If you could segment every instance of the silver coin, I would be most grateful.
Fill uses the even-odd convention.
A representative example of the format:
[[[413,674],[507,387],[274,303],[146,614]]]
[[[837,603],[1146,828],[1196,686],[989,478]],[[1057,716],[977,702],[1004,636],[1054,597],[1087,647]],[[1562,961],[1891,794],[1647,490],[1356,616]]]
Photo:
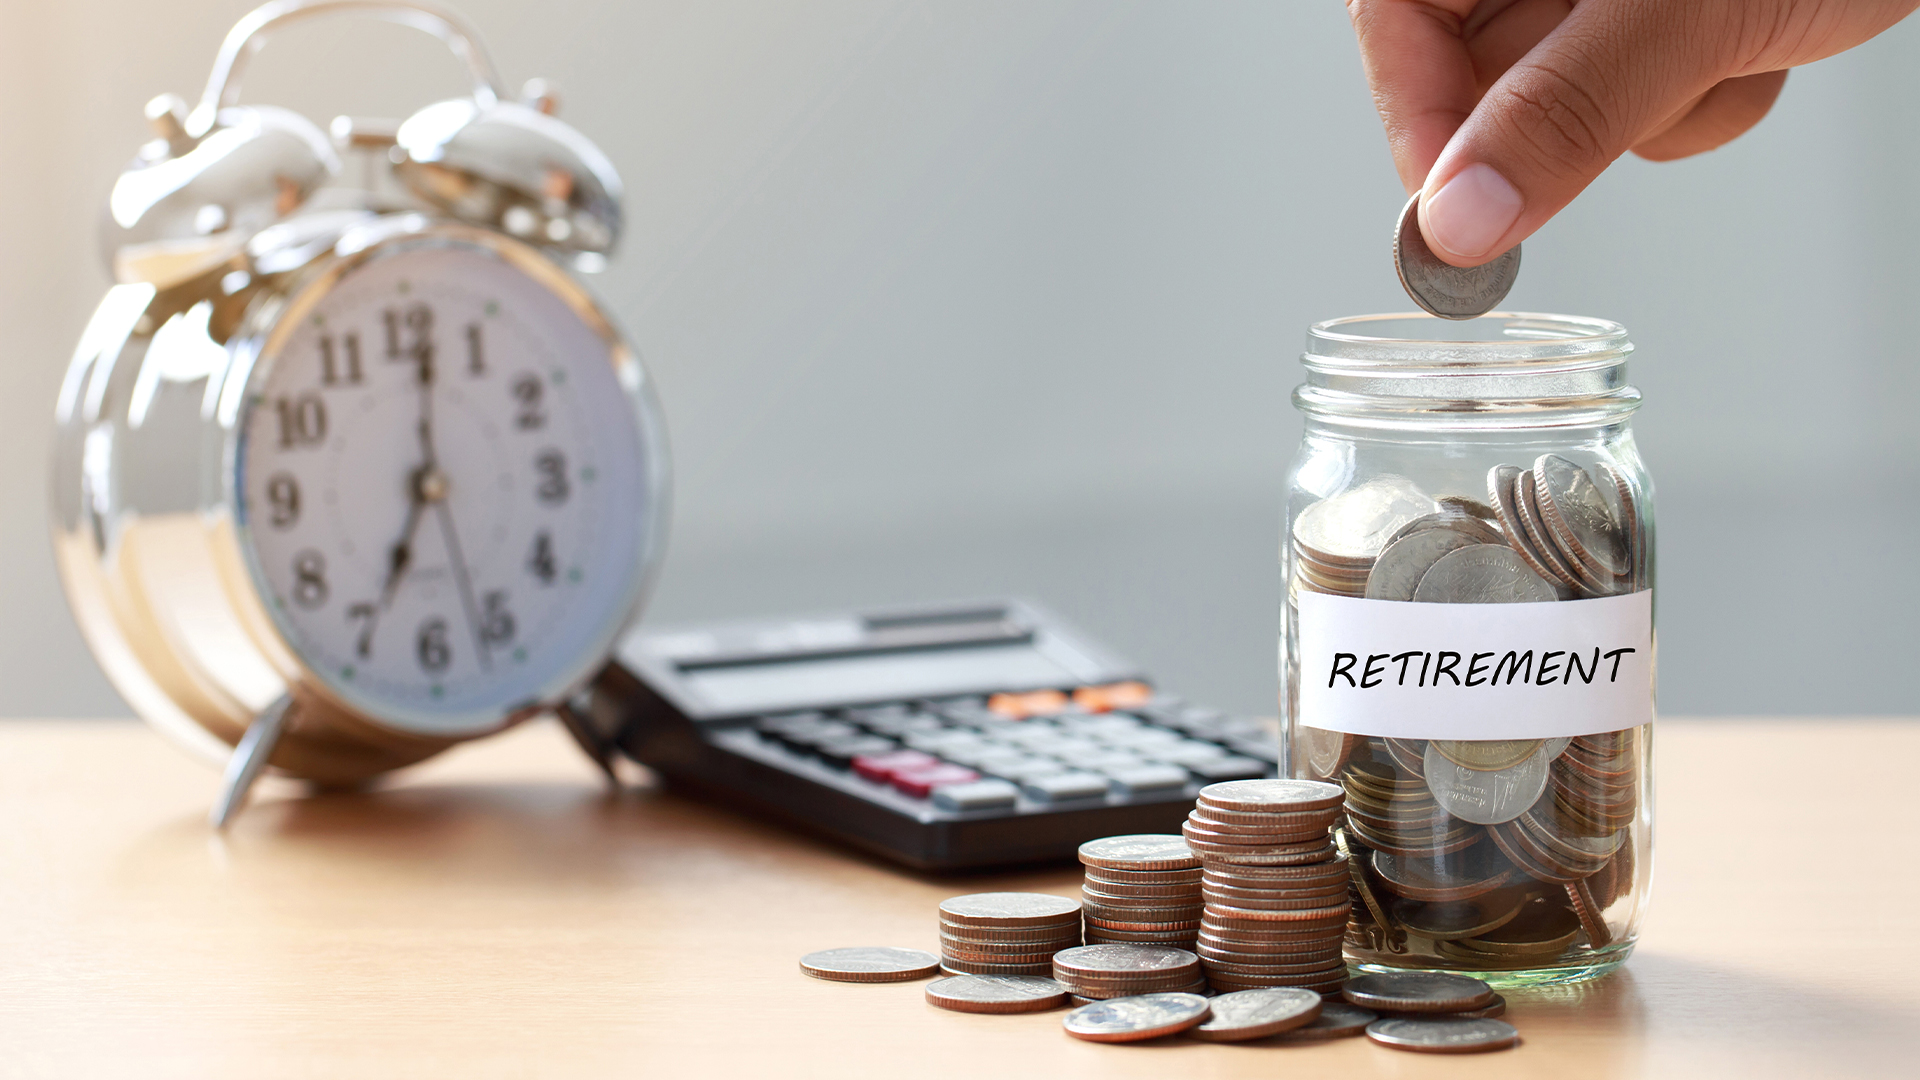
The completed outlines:
[[[1368,1025],[1379,1017],[1371,1011],[1339,1001],[1325,1001],[1318,1019],[1309,1024],[1285,1033],[1282,1041],[1301,1042],[1362,1035]]]
[[[1548,564],[1544,556],[1534,549],[1533,543],[1526,530],[1518,499],[1518,484],[1524,473],[1515,466],[1503,464],[1490,469],[1488,476],[1489,495],[1493,502],[1502,525],[1506,540],[1532,569],[1545,580],[1571,589],[1571,583],[1562,580],[1561,576]]]
[[[1225,994],[1210,1000],[1211,1018],[1188,1032],[1191,1037],[1205,1041],[1241,1041],[1266,1037],[1306,1025],[1318,1018],[1324,1002],[1319,994],[1299,988],[1269,988]]]
[[[926,987],[926,998],[929,1003],[954,1011],[1001,1014],[1040,1011],[1063,1004],[1067,995],[1066,989],[1050,978],[1023,976],[956,975],[936,980]]]
[[[1368,1025],[1365,1035],[1374,1042],[1397,1049],[1429,1053],[1468,1053],[1508,1048],[1518,1042],[1518,1032],[1512,1025],[1497,1019],[1434,1018],[1430,1019],[1379,1019]]]
[[[1197,868],[1201,863],[1187,846],[1183,836],[1168,834],[1133,834],[1096,839],[1082,844],[1078,850],[1079,859],[1085,865],[1108,869],[1168,870]]]
[[[1211,1014],[1208,998],[1193,993],[1157,993],[1098,1001],[1075,1009],[1064,1018],[1063,1026],[1069,1035],[1090,1041],[1111,1042],[1139,1041],[1178,1033],[1199,1025]]]
[[[1444,319],[1461,320],[1474,318],[1492,311],[1507,295],[1516,280],[1521,262],[1521,245],[1517,244],[1490,262],[1474,268],[1458,268],[1444,262],[1434,254],[1418,228],[1419,196],[1417,192],[1407,203],[1397,223],[1394,236],[1394,260],[1396,272],[1406,292],[1425,310]]]
[[[888,947],[847,947],[809,953],[800,960],[802,972],[814,977],[831,981],[856,982],[889,982],[914,980],[936,974],[940,961],[933,955],[922,950]]]
[[[1382,476],[1315,503],[1303,510],[1293,527],[1296,542],[1323,563],[1362,563],[1376,556],[1395,532],[1412,520],[1437,512],[1440,505],[1405,477]]]
[[[1551,758],[1546,755],[1544,746],[1536,750],[1518,765],[1495,771],[1480,771],[1455,764],[1430,742],[1423,759],[1423,775],[1436,802],[1452,817],[1482,825],[1503,823],[1516,818],[1535,804],[1544,792],[1550,775]]]
[[[1084,973],[1140,973],[1180,971],[1197,966],[1198,956],[1186,950],[1155,945],[1092,945],[1072,948],[1056,953],[1052,958],[1056,971]]]
[[[1367,580],[1365,598],[1374,600],[1411,601],[1422,578],[1443,555],[1465,547],[1488,544],[1486,541],[1449,528],[1429,528],[1403,535],[1388,545],[1375,560]]]
[[[1587,470],[1563,457],[1547,453],[1536,461],[1534,471],[1541,510],[1549,525],[1567,541],[1568,552],[1602,580],[1625,575],[1628,568],[1627,545],[1621,523],[1613,514],[1609,505],[1617,495],[1617,489],[1610,493],[1595,484]]]
[[[1080,911],[1079,901],[1049,894],[1009,892],[971,894],[950,898],[940,904],[939,911],[944,922],[962,925],[1007,927],[1058,924]]]
[[[1459,501],[1461,497],[1449,496],[1441,499],[1442,510],[1416,519],[1404,526],[1389,538],[1388,545],[1419,531],[1441,528],[1454,530],[1474,538],[1474,543],[1505,544],[1504,536],[1496,524],[1490,524],[1495,518],[1482,519],[1477,515],[1468,513],[1443,501],[1450,498]],[[1495,512],[1488,510],[1489,516]]]
[[[1414,601],[1428,603],[1515,603],[1556,601],[1558,596],[1552,585],[1532,570],[1511,547],[1479,544],[1449,552],[1438,559],[1420,580],[1413,597]]]

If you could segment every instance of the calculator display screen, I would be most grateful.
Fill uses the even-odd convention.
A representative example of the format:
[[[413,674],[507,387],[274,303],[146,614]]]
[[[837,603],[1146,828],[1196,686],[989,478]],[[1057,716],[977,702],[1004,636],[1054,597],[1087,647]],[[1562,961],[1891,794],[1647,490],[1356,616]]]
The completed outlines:
[[[951,649],[897,652],[696,668],[681,672],[681,679],[714,710],[729,713],[772,711],[797,707],[974,693],[1007,688],[1073,685],[1083,678],[1026,643]]]

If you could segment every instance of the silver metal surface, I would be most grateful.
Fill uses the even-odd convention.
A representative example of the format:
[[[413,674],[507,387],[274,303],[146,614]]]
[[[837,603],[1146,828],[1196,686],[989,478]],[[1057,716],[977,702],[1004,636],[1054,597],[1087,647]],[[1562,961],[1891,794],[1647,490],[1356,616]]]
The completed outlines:
[[[1531,569],[1511,547],[1473,544],[1448,553],[1439,558],[1419,581],[1412,599],[1425,603],[1507,603],[1555,601],[1558,597],[1552,586]]]
[[[1492,311],[1506,296],[1517,278],[1521,260],[1521,248],[1519,244],[1487,263],[1471,268],[1454,267],[1435,256],[1421,233],[1418,222],[1420,196],[1417,192],[1406,204],[1396,224],[1393,251],[1396,273],[1409,296],[1427,312],[1442,318],[1457,320],[1476,318]]]
[[[244,804],[250,791],[280,742],[292,703],[292,698],[283,696],[267,708],[250,724],[228,763],[220,793],[209,815],[210,824],[216,829],[225,827]]]

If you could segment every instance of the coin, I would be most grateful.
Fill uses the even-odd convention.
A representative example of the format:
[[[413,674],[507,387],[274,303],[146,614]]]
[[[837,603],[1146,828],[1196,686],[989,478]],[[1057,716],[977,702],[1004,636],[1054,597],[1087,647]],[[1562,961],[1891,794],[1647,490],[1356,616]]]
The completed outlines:
[[[1458,1019],[1490,1019],[1502,1016],[1506,1012],[1507,1003],[1504,997],[1496,993],[1490,1002],[1477,1008],[1440,1014],[1401,1013],[1385,1012],[1380,1014],[1382,1018],[1401,1019],[1432,1019],[1442,1017]]]
[[[802,957],[800,963],[802,972],[813,977],[831,981],[873,983],[909,981],[930,976],[938,971],[939,962],[933,955],[921,950],[890,947],[846,947],[813,952]]]
[[[1318,781],[1283,779],[1231,781],[1208,785],[1200,790],[1197,799],[1201,805],[1220,810],[1242,812],[1300,812],[1317,810],[1337,812],[1344,797],[1344,791],[1336,785]]]
[[[1435,972],[1396,972],[1366,974],[1349,981],[1341,992],[1349,1003],[1375,1010],[1390,1010],[1398,1012],[1448,1012],[1479,1007],[1492,1001],[1493,991],[1484,981],[1467,977]]]
[[[1002,976],[959,975],[937,979],[926,987],[926,1001],[941,1008],[962,1012],[1004,1014],[1043,1011],[1063,1004],[1067,996],[1066,989],[1050,978],[1027,976]]]
[[[1439,740],[1429,740],[1429,748],[1438,751],[1443,757],[1457,765],[1477,771],[1497,771],[1517,765],[1530,756],[1544,744],[1542,740]]]
[[[1306,725],[1297,728],[1297,737],[1302,745],[1309,770],[1316,778],[1329,779],[1337,775],[1361,740],[1359,736]]]
[[[942,956],[939,968],[948,975],[969,974],[1005,976],[1035,976],[1044,977],[1052,974],[1051,962],[1043,961],[1027,963],[999,963],[968,961]]]
[[[1198,867],[1201,861],[1188,849],[1182,837],[1168,834],[1135,834],[1096,839],[1082,844],[1079,849],[1079,859],[1085,865],[1099,868],[1150,871],[1184,870]]]
[[[1136,885],[1118,884],[1089,877],[1085,882],[1082,889],[1083,900],[1090,898],[1111,902],[1140,899],[1199,898],[1201,885],[1197,876],[1193,881],[1185,883],[1158,885]]]
[[[1083,946],[1059,952],[1054,958],[1056,969],[1070,972],[1145,972],[1175,970],[1185,970],[1198,963],[1195,955],[1185,950],[1150,946]]]
[[[1081,921],[1077,913],[1072,921],[1038,926],[1003,928],[950,923],[943,920],[939,924],[943,937],[966,941],[1010,943],[1052,941],[1070,937],[1079,932]]]
[[[1611,513],[1609,492],[1595,484],[1587,470],[1560,455],[1544,454],[1534,464],[1536,491],[1542,515],[1557,537],[1566,541],[1567,552],[1603,582],[1624,575],[1628,569],[1627,542],[1621,524]]]
[[[1211,1018],[1188,1032],[1191,1037],[1205,1041],[1224,1042],[1263,1038],[1310,1024],[1319,1016],[1323,1008],[1322,997],[1309,991],[1289,987],[1234,992],[1210,1000]]]
[[[1080,910],[1079,901],[1049,894],[1008,892],[971,894],[951,898],[941,903],[939,911],[944,921],[955,924],[994,927],[1023,927],[1059,923]]]
[[[1452,551],[1440,557],[1419,581],[1412,599],[1425,603],[1500,603],[1549,602],[1559,599],[1553,587],[1530,568],[1511,547],[1479,544]]]
[[[1540,747],[1519,764],[1503,770],[1484,772],[1456,765],[1430,745],[1424,755],[1423,773],[1437,803],[1450,814],[1465,821],[1486,825],[1510,821],[1535,804],[1546,789],[1550,761]]]
[[[1395,226],[1393,251],[1396,274],[1407,293],[1423,309],[1436,316],[1452,320],[1470,319],[1489,313],[1506,297],[1517,278],[1521,260],[1521,245],[1517,244],[1491,261],[1469,269],[1452,266],[1434,255],[1421,233],[1418,222],[1419,192],[1408,201]]]
[[[1157,993],[1096,1002],[1073,1010],[1063,1019],[1063,1027],[1069,1035],[1090,1041],[1107,1042],[1126,1042],[1157,1038],[1185,1031],[1205,1021],[1211,1013],[1208,999],[1197,994],[1181,993]]]
[[[1438,496],[1437,500],[1444,512],[1455,511],[1489,522],[1498,522],[1498,516],[1493,508],[1469,497],[1457,495]]]
[[[1375,600],[1412,601],[1421,579],[1441,556],[1461,548],[1488,543],[1487,541],[1447,528],[1430,528],[1402,536],[1385,547],[1375,561],[1367,579],[1364,597]]]
[[[1085,870],[1085,880],[1089,882],[1100,882],[1116,885],[1178,885],[1195,882],[1200,879],[1201,869],[1197,866],[1189,870],[1167,871],[1141,871],[1108,869],[1088,866]]]
[[[1429,1053],[1463,1053],[1487,1051],[1510,1047],[1518,1041],[1518,1031],[1511,1025],[1496,1019],[1465,1019],[1442,1017],[1430,1019],[1380,1019],[1369,1024],[1365,1030],[1368,1038],[1376,1043],[1397,1049]]]
[[[1489,494],[1494,503],[1509,544],[1536,573],[1549,582],[1558,582],[1571,589],[1573,582],[1549,564],[1545,555],[1536,549],[1536,543],[1528,534],[1520,507],[1518,491],[1523,479],[1523,471],[1514,466],[1502,464],[1491,469],[1488,476]]]
[[[1303,1042],[1357,1036],[1363,1033],[1366,1027],[1378,1018],[1374,1012],[1340,1001],[1324,1001],[1319,1015],[1313,1022],[1287,1032],[1280,1037],[1283,1042]]]
[[[1382,476],[1312,504],[1297,517],[1293,531],[1295,543],[1317,561],[1330,565],[1360,565],[1362,569],[1384,547],[1387,538],[1414,519],[1436,512],[1440,505],[1404,477]]]

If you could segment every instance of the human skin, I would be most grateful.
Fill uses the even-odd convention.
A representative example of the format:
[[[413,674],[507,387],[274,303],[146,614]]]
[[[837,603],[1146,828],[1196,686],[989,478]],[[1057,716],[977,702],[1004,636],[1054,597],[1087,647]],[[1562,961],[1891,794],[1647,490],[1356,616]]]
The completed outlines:
[[[1786,82],[1787,69],[1839,53],[1877,35],[1920,6],[1920,0],[1346,0],[1396,167],[1408,192],[1419,191],[1421,233],[1441,260],[1460,267],[1483,264],[1530,236],[1625,152],[1662,162],[1714,149],[1749,129],[1767,113]]]

